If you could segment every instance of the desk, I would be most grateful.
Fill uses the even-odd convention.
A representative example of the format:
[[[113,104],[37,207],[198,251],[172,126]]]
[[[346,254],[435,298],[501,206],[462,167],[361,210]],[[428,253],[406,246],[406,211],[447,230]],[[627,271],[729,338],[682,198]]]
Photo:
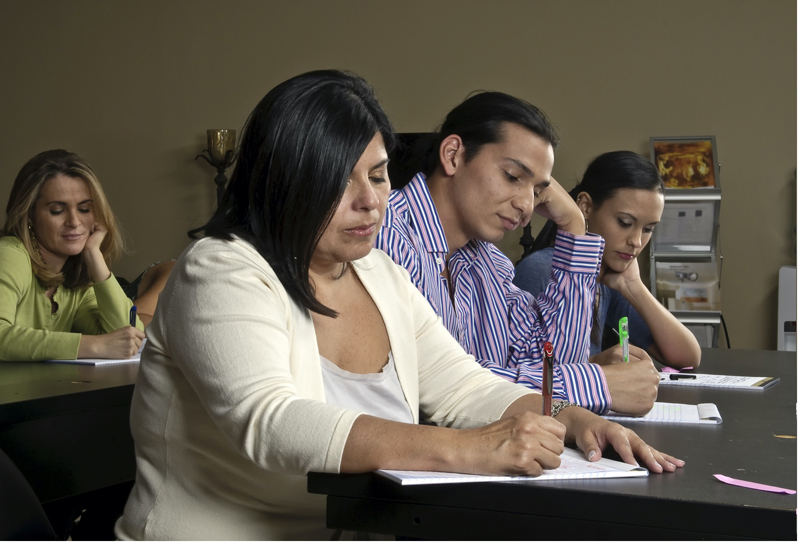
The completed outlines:
[[[339,475],[310,473],[308,491],[327,495],[327,527],[431,539],[474,540],[554,540],[647,539],[652,540],[760,538],[796,540],[796,495],[780,495],[730,486],[717,481],[712,475],[718,473],[736,478],[796,489],[796,439],[777,438],[773,435],[796,435],[796,354],[785,352],[704,349],[701,368],[705,373],[781,377],[781,383],[764,391],[740,391],[662,386],[659,392],[659,401],[684,403],[715,402],[724,420],[720,426],[698,426],[636,423],[629,426],[651,445],[685,460],[687,466],[671,474],[652,474],[646,479],[499,484],[495,483],[440,485],[403,487],[374,474]]]
[[[0,362],[0,447],[15,463],[27,478],[41,502],[45,503],[133,480],[135,476],[135,457],[129,422],[130,403],[139,363],[92,366],[36,362],[32,363]]]

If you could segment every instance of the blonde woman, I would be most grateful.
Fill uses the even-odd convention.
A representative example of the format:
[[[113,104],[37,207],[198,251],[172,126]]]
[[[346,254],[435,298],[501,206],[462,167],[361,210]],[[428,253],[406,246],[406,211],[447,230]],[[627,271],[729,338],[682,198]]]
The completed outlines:
[[[98,358],[126,358],[137,352],[144,338],[143,325],[138,319],[135,327],[130,326],[130,311],[132,304],[109,269],[124,249],[116,220],[105,195],[91,167],[76,154],[63,150],[49,150],[36,155],[23,166],[14,183],[6,209],[6,219],[0,239],[0,361],[29,361],[53,359]]]

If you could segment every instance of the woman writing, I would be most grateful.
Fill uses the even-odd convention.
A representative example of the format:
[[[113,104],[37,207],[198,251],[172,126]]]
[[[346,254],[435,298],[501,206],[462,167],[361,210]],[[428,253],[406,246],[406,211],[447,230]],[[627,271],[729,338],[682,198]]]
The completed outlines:
[[[384,214],[389,190],[387,148],[393,145],[391,125],[366,82],[356,76],[333,70],[298,75],[271,90],[253,111],[244,130],[236,166],[221,205],[204,230],[206,236],[189,246],[177,263],[160,298],[143,355],[132,406],[131,421],[137,456],[137,480],[116,533],[124,539],[305,539],[331,536],[324,528],[324,498],[306,493],[306,472],[361,472],[381,468],[457,471],[496,474],[535,474],[558,465],[564,441],[574,443],[594,460],[610,444],[628,461],[636,456],[657,473],[684,463],[649,448],[632,432],[567,403],[554,405],[555,418],[541,417],[542,397],[495,376],[475,363],[450,336],[404,272],[372,245]],[[419,411],[442,427],[417,425]]]
[[[75,154],[62,150],[51,150],[39,154],[25,164],[14,181],[6,211],[7,216],[0,240],[0,361],[23,361],[86,358],[128,358],[137,352],[144,338],[141,321],[131,328],[129,311],[132,305],[109,270],[123,248],[116,221],[101,186],[90,166]]]
[[[664,205],[664,186],[654,165],[638,154],[626,150],[602,154],[590,163],[580,183],[570,192],[586,220],[588,231],[603,236],[606,245],[600,272],[594,323],[591,335],[591,361],[601,365],[608,365],[619,359],[619,344],[612,330],[621,317],[628,317],[631,342],[643,348],[658,361],[676,368],[697,367],[700,363],[700,347],[693,334],[656,300],[641,280],[637,257],[645,248],[660,220]],[[555,227],[548,221],[537,237],[534,252],[517,266],[514,284],[535,295],[546,287],[551,273]],[[646,357],[641,349],[631,346],[631,355]]]

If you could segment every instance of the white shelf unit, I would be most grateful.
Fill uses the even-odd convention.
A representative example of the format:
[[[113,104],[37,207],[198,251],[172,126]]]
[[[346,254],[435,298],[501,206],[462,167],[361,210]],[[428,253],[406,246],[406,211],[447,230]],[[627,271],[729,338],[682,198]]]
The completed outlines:
[[[722,257],[718,249],[719,220],[721,200],[721,189],[717,188],[692,189],[666,189],[665,194],[665,211],[650,243],[650,285],[652,294],[674,314],[696,337],[701,347],[718,347],[721,316],[720,286]]]

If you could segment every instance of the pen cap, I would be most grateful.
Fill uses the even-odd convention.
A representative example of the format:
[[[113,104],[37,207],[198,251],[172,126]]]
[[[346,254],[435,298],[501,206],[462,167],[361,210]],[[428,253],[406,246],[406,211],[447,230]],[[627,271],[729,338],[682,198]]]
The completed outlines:
[[[629,333],[628,328],[628,317],[622,317],[619,321],[619,334],[620,338],[628,338]]]

